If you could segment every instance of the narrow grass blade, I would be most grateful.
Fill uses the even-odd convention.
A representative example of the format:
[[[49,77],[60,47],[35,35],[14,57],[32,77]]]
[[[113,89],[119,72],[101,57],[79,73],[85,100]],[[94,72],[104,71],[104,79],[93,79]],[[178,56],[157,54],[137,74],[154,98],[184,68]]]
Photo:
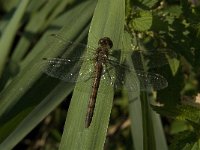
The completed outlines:
[[[29,3],[29,0],[22,0],[19,4],[19,5],[14,15],[10,21],[5,29],[5,30],[1,38],[0,43],[0,73],[0,77],[1,77],[3,69],[4,69],[6,63],[7,57],[9,53],[15,36],[20,24],[20,22],[26,11],[26,9]]]
[[[45,117],[46,114],[53,110],[53,103],[49,108],[46,104],[47,107],[37,107],[37,112],[41,111],[41,116],[36,116],[32,117],[28,116],[31,111],[41,102],[45,101],[48,103],[46,96],[50,98],[49,94],[57,83],[51,78],[47,81],[43,80],[44,75],[42,73],[42,67],[40,67],[40,63],[44,57],[56,57],[60,54],[66,51],[63,47],[65,43],[58,43],[59,39],[52,39],[51,44],[47,45],[47,37],[45,34],[44,36],[31,51],[24,60],[21,64],[20,72],[0,94],[0,141],[8,142],[9,140],[13,140],[12,137],[18,137],[17,142],[26,134],[35,126],[36,126],[41,119]],[[79,6],[75,7],[70,11],[57,20],[54,24],[59,27],[66,23],[62,30],[66,36],[71,37],[77,37],[78,34],[82,40],[86,35],[88,31],[88,23],[91,18],[94,8],[94,4],[92,1],[83,3]],[[68,93],[65,91],[71,91],[73,85],[66,85],[65,90],[58,90],[58,102],[54,103],[54,108],[66,97]],[[27,128],[25,127],[28,119],[31,123],[30,117],[34,120],[32,125]],[[74,17],[79,18],[79,23],[75,22],[78,20],[74,20]],[[4,140],[9,134],[13,134],[5,141]],[[21,122],[27,115],[27,119],[21,124]],[[24,126],[26,129],[26,132],[22,131]],[[15,128],[20,124],[16,132]],[[56,96],[52,96],[57,101]],[[12,145],[17,143],[13,141]],[[79,30],[82,30],[81,34],[80,34]],[[48,85],[42,84],[40,83],[45,83]],[[67,22],[63,22],[64,19]],[[30,115],[33,116],[32,112]],[[54,94],[56,95],[56,91]],[[44,106],[45,105],[41,103]]]
[[[164,138],[164,133],[162,132],[160,119],[151,108],[150,105],[151,99],[154,99],[148,95],[149,94],[144,92],[142,93],[142,97],[138,86],[138,90],[133,91],[128,93],[129,95],[129,109],[131,122],[132,138],[133,136],[134,149],[138,150],[143,149],[147,150],[148,149],[166,149],[166,142]],[[127,50],[131,49],[131,36],[126,33],[125,32],[124,45],[124,49]],[[132,77],[129,78],[135,79],[138,77],[136,76]],[[129,59],[127,61],[131,67],[131,63],[129,63]],[[159,139],[159,142],[157,142],[157,139]]]
[[[56,107],[61,103],[66,96],[67,95],[72,91],[73,86],[65,83],[60,83],[48,94],[36,108],[32,110],[30,114],[22,121],[21,122],[13,132],[1,143],[0,148],[1,149],[11,149],[27,135],[27,133],[28,133],[41,121]],[[7,128],[6,126],[9,124],[5,124],[4,127]],[[16,120],[12,121],[15,122]]]

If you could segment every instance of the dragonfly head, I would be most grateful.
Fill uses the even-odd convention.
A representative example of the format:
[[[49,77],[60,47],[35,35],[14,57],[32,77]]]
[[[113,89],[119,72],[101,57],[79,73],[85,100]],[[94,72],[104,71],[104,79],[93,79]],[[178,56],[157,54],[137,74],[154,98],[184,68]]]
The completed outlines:
[[[109,37],[105,37],[101,38],[98,42],[99,46],[107,47],[112,48],[113,47],[113,43]]]

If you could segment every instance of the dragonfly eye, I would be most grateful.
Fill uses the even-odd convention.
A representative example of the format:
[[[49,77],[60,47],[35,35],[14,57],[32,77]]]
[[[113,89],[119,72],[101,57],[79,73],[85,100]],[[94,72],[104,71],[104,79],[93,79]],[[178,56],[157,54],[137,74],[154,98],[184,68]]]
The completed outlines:
[[[100,46],[109,46],[109,48],[112,48],[113,47],[113,43],[109,37],[103,37],[105,38],[101,38],[98,43]]]

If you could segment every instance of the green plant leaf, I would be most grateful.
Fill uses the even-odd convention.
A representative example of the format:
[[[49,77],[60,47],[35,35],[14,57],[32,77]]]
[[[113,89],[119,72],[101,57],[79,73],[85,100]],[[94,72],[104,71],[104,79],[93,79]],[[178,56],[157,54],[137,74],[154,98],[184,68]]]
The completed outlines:
[[[129,110],[131,122],[131,128],[134,146],[134,149],[160,149],[167,150],[167,145],[165,139],[164,133],[162,127],[161,121],[159,116],[151,109],[150,104],[155,98],[151,96],[148,96],[151,94],[148,92],[140,92],[139,88],[134,91],[132,91],[128,93],[129,97]],[[126,32],[124,35],[124,39],[123,43],[124,49],[128,50],[132,49],[131,44],[131,36]],[[133,76],[128,78],[130,83],[136,83],[135,79],[137,79],[137,75]],[[134,70],[133,66],[132,65],[132,60],[129,64],[129,60],[128,62],[130,67],[131,65],[133,70]],[[131,80],[131,79],[135,81],[133,82]]]
[[[20,22],[26,11],[27,6],[29,2],[29,0],[22,0],[19,4],[17,9],[12,18],[5,29],[2,36],[0,40],[0,54],[1,52],[0,59],[0,78],[2,75],[2,73],[6,63],[6,60],[9,54],[11,47],[12,44],[15,36],[20,24]]]
[[[114,96],[113,87],[107,85],[103,82],[101,82],[100,87],[98,91],[102,91],[97,95],[97,101],[96,101],[94,114],[92,118],[92,121],[89,128],[85,129],[85,123],[87,106],[91,89],[92,80],[91,79],[85,83],[78,83],[75,88],[70,106],[68,113],[63,136],[61,142],[60,149],[92,149],[90,150],[97,149],[102,149],[105,141],[108,124],[112,106],[113,96]],[[111,38],[113,42],[114,48],[120,48],[121,40],[123,36],[124,23],[125,17],[125,6],[124,1],[117,0],[106,1],[108,0],[100,0],[97,4],[91,24],[90,29],[88,40],[88,45],[93,47],[97,47],[98,40],[101,38],[106,36]],[[83,65],[82,70],[86,70],[89,66],[85,66]],[[82,89],[87,92],[81,92]]]
[[[152,22],[152,13],[148,11],[141,11],[141,10],[137,12],[137,17],[133,17],[133,19],[129,22],[129,26],[132,26],[130,27],[137,31],[145,31],[151,28]]]
[[[42,75],[42,69],[46,66],[41,66],[43,58],[56,57],[67,50],[62,47],[67,44],[62,42],[57,39],[51,37],[51,43],[47,45],[47,37],[49,37],[50,32],[47,32],[41,40],[37,44],[27,56],[21,64],[21,69],[17,76],[13,79],[10,83],[0,94],[0,100],[1,98],[0,106],[1,110],[0,125],[0,138],[2,142],[1,145],[3,149],[7,147],[10,149],[15,145],[27,134],[49,113],[60,103],[62,102],[72,89],[74,85],[64,83],[58,84],[58,80],[53,80],[50,78],[45,78]],[[57,19],[52,25],[57,25],[57,27],[61,27],[64,23],[67,23],[62,30],[65,35],[69,39],[78,35],[79,35],[81,39],[85,38],[86,34],[89,28],[87,27],[88,23],[91,18],[95,4],[94,2],[89,1],[84,3],[83,3],[65,14],[64,14]],[[79,30],[82,30],[82,34],[79,34]],[[79,19],[74,21],[74,17]],[[82,11],[87,9],[86,8],[90,8],[86,11]],[[65,22],[63,20],[68,20]]]

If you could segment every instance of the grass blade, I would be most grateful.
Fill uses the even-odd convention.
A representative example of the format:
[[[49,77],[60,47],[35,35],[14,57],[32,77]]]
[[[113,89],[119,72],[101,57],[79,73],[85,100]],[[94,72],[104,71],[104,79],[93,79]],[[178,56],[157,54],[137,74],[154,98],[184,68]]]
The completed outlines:
[[[6,64],[6,60],[11,48],[11,46],[15,36],[20,24],[20,22],[26,11],[27,5],[28,7],[29,0],[22,0],[19,5],[14,15],[10,21],[5,29],[5,30],[1,38],[0,43],[0,54],[1,52],[0,59],[0,77],[1,77],[3,69],[4,69],[4,65]]]
[[[65,91],[71,91],[73,85],[66,85],[64,89],[67,90],[55,90],[55,95],[48,96],[57,83],[53,82],[53,81],[50,77],[48,81],[43,79],[42,72],[42,68],[37,66],[41,62],[43,57],[57,57],[61,53],[67,50],[62,48],[64,43],[59,43],[57,39],[53,39],[49,45],[47,45],[47,37],[45,34],[44,36],[27,56],[21,64],[21,69],[17,76],[13,79],[10,83],[0,94],[0,117],[0,139],[5,145],[8,141],[12,141],[11,145],[14,145],[22,138],[32,129],[37,125],[39,121],[43,118],[59,104],[69,92]],[[88,30],[87,26],[93,12],[94,6],[94,2],[85,2],[63,15],[55,21],[54,25],[56,25],[59,27],[66,23],[62,30],[66,36],[71,37],[76,37],[78,33],[81,38],[85,38],[86,34]],[[35,107],[34,113],[41,112],[38,116],[34,116],[32,111]],[[74,20],[74,17],[79,18],[79,23],[76,23],[77,20]],[[27,128],[27,122],[34,122],[29,126]],[[51,98],[54,98],[55,103],[51,104]],[[78,31],[82,30],[81,36]],[[22,123],[20,122],[26,117],[27,117]],[[68,20],[64,23],[63,20]],[[45,86],[45,83],[49,85]],[[7,139],[5,138],[10,135]],[[56,96],[56,91],[58,95]],[[15,128],[18,126],[17,130]]]

